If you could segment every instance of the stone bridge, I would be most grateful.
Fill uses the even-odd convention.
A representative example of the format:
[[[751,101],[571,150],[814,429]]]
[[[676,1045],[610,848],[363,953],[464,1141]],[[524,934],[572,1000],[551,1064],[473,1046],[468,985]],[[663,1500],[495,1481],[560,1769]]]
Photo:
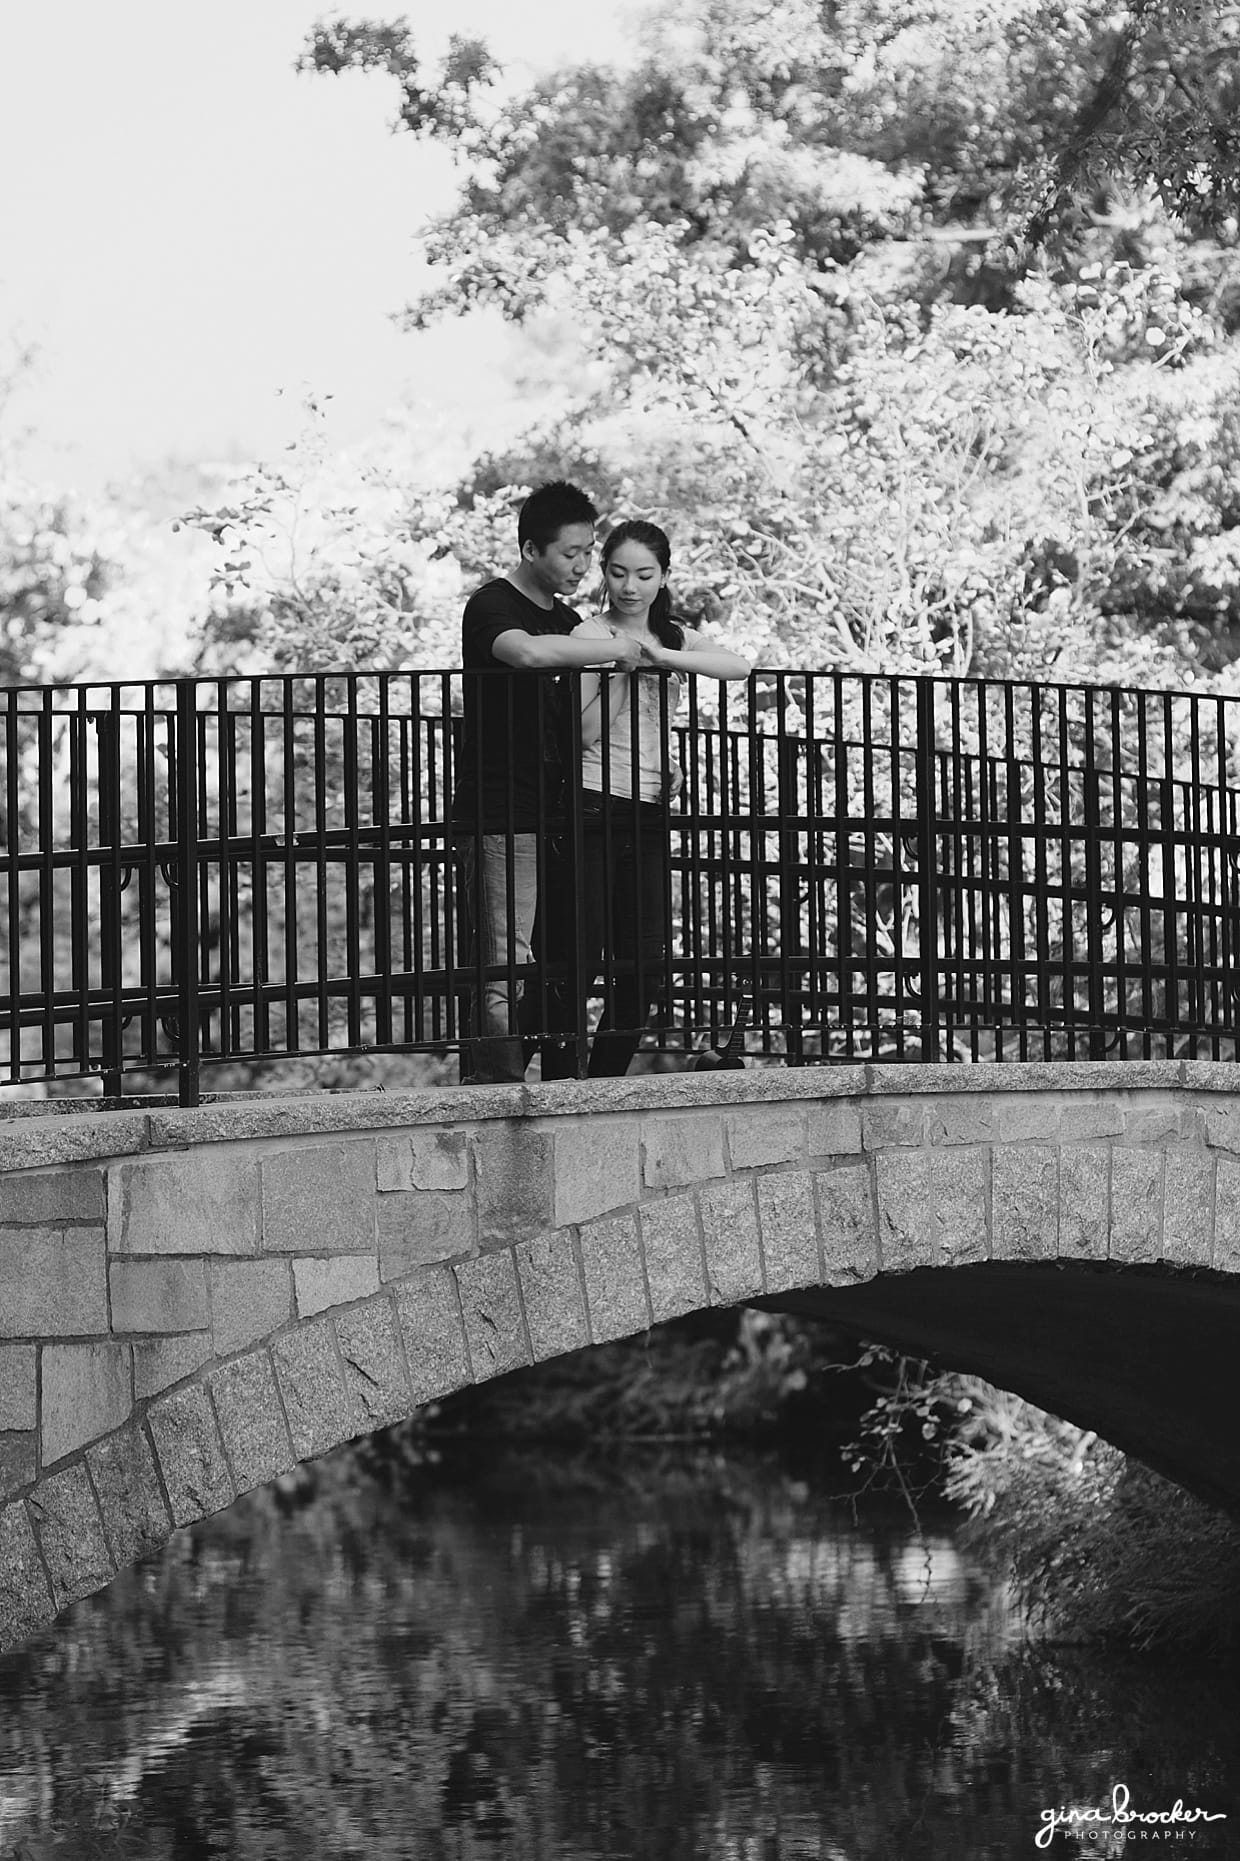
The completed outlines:
[[[10,1105],[0,1131],[0,1646],[12,1645],[187,1525],[295,1466],[465,1385],[709,1306],[756,1302],[809,1313],[986,1377],[1112,1440],[1214,1503],[1240,1511],[1240,1452],[1232,1409],[1240,1329],[1240,1101],[1233,1067],[1208,1062],[784,1068],[544,1086],[237,1100],[190,1110],[88,1110]]]

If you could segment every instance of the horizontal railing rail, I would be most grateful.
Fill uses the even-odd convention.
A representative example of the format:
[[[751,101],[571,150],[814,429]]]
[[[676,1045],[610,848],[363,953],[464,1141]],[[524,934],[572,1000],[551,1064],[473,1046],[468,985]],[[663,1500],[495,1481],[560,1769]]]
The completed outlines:
[[[527,997],[529,1050],[568,1040],[580,1071],[593,1027],[634,973],[650,1011],[642,1029],[643,1065],[685,1065],[723,1050],[758,1063],[1236,1056],[1240,777],[1236,701],[1221,695],[771,670],[730,686],[692,680],[680,712],[665,675],[642,675],[658,696],[659,798],[644,805],[662,865],[664,937],[608,948],[593,975],[583,940],[585,884],[619,884],[629,802],[616,799],[602,827],[581,787],[579,677],[450,670],[16,688],[0,692],[0,1084],[62,1091],[95,1079],[107,1100],[169,1089],[194,1104],[208,1083],[251,1088],[297,1058],[429,1054],[446,1063],[470,1046],[472,1009],[491,981]],[[483,963],[471,934],[461,852],[482,831],[509,842],[524,820],[538,842],[545,915],[531,960]],[[534,777],[516,763],[520,709],[532,705],[547,760]],[[489,682],[498,736],[461,728],[467,695]],[[640,678],[615,687],[635,733]],[[555,991],[570,1002],[568,1023],[549,1014]]]

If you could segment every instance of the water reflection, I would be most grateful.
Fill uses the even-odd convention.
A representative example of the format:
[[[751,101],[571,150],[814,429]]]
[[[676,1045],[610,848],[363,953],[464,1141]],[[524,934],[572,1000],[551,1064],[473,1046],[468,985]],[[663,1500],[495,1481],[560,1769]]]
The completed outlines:
[[[150,1861],[513,1857],[515,1861],[939,1861],[1031,1855],[1044,1808],[1107,1801],[1119,1780],[1144,1807],[1194,1802],[1227,1813],[1237,1795],[1240,1701],[1216,1678],[1047,1650],[1022,1654],[1002,1596],[960,1555],[946,1520],[917,1535],[891,1509],[852,1512],[776,1469],[727,1460],[578,1467],[510,1458],[501,1466],[424,1473],[397,1492],[338,1469],[308,1501],[266,1492],[173,1542],[164,1554],[0,1665],[0,1854],[104,1856]],[[1224,1822],[1195,1832],[1193,1854],[1227,1855]],[[1049,1853],[1111,1853],[1079,1829]]]

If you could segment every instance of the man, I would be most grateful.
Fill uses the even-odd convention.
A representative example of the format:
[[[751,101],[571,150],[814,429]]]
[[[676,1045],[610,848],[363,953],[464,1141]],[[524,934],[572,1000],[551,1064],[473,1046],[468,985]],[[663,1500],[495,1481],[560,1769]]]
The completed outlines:
[[[474,941],[472,960],[483,972],[505,966],[507,975],[484,975],[473,1000],[473,1051],[462,1077],[470,1083],[521,1082],[526,1067],[521,1035],[537,1029],[540,1005],[535,990],[521,992],[516,970],[529,962],[547,833],[557,822],[562,790],[560,692],[556,672],[590,666],[632,666],[642,657],[638,642],[624,638],[571,640],[567,636],[580,618],[563,598],[574,594],[591,565],[597,511],[585,492],[561,480],[536,489],[523,503],[518,520],[519,561],[508,574],[487,583],[470,597],[463,615],[464,713],[452,819],[462,852]]]

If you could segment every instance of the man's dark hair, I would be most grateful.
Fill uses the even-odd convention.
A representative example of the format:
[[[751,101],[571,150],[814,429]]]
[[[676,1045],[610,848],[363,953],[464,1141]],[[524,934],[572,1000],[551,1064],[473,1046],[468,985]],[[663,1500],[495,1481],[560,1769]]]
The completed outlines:
[[[592,501],[581,489],[565,481],[554,481],[538,488],[527,497],[520,510],[518,521],[518,541],[520,550],[530,541],[541,554],[564,528],[578,524],[594,525],[598,519],[598,513]]]

